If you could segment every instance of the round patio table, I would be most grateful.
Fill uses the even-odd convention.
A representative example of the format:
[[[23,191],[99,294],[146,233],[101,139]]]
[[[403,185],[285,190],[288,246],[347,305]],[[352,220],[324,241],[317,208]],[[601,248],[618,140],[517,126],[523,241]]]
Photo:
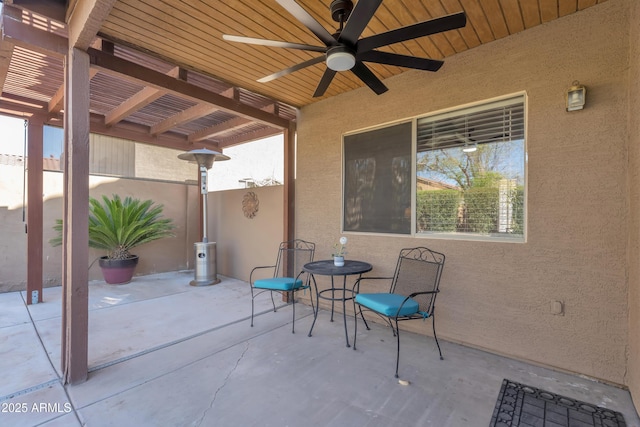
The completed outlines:
[[[314,319],[308,335],[310,337],[316,322],[319,306],[320,299],[331,300],[331,322],[333,322],[334,307],[335,301],[342,301],[346,346],[350,347],[348,336],[346,316],[346,300],[353,300],[354,294],[353,289],[346,287],[347,276],[354,275],[360,276],[364,273],[372,270],[372,265],[366,262],[353,260],[344,260],[344,266],[335,266],[333,260],[322,260],[308,263],[304,265],[303,270],[311,275],[316,293],[318,303],[318,307],[314,313]],[[318,291],[315,275],[331,276],[331,287]],[[334,279],[337,276],[342,276],[342,286],[335,287]]]

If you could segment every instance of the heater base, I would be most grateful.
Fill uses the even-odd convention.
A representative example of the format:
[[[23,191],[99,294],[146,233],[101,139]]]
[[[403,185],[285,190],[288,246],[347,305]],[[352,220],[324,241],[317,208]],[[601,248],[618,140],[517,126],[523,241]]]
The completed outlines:
[[[205,286],[214,285],[221,282],[217,277],[216,258],[216,242],[194,242],[195,258],[195,277],[190,283],[191,286]]]
[[[219,279],[215,279],[213,280],[192,280],[189,284],[192,286],[208,286],[217,284],[221,282],[221,280]]]

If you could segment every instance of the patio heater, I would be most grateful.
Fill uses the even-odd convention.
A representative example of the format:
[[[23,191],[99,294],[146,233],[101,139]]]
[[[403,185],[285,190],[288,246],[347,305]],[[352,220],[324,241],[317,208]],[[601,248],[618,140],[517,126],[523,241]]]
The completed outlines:
[[[212,167],[215,160],[220,161],[229,160],[230,158],[222,153],[202,148],[204,149],[197,149],[178,155],[179,159],[197,163],[199,168],[201,185],[200,190],[202,197],[202,227],[203,233],[202,242],[198,242],[194,243],[195,257],[195,277],[190,283],[191,286],[203,286],[214,285],[221,281],[217,278],[216,257],[216,242],[208,242],[207,229],[207,205],[208,187],[207,183],[208,171]]]

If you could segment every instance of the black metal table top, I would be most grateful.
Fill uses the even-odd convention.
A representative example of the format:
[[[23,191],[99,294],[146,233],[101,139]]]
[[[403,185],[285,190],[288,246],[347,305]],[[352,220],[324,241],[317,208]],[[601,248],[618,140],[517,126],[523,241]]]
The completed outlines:
[[[333,260],[321,260],[308,263],[304,265],[303,270],[309,273],[314,274],[332,276],[343,276],[366,273],[372,270],[372,265],[366,262],[353,260],[344,260],[344,266],[335,266]]]

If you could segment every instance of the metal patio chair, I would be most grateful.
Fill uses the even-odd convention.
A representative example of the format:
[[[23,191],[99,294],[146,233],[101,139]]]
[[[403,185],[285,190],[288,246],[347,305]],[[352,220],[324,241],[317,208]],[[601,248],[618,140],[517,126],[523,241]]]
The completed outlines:
[[[400,321],[431,319],[434,339],[437,345],[441,360],[443,359],[435,328],[434,314],[436,297],[439,291],[439,283],[445,260],[445,255],[423,247],[401,249],[393,277],[363,277],[356,282],[354,286],[355,297],[354,302],[355,334],[352,347],[356,350],[358,312],[362,318],[366,327],[370,329],[363,315],[363,311],[372,311],[384,319],[388,323],[397,339],[397,351],[395,376],[398,377],[400,345],[400,337],[398,325]],[[390,287],[387,292],[367,293],[361,293],[361,285],[367,281],[380,281],[383,280],[390,281]]]
[[[270,293],[274,312],[277,311],[273,293],[280,293],[287,301],[291,299],[293,310],[292,333],[295,333],[295,292],[309,289],[311,285],[309,274],[303,271],[303,266],[313,260],[316,244],[300,239],[282,242],[279,247],[275,265],[254,267],[250,274],[251,298],[251,324],[253,328],[254,310],[254,301],[257,296],[266,292]],[[259,276],[265,276],[260,272],[268,272],[272,270],[272,277],[264,278],[255,278]],[[310,292],[311,304],[315,314],[313,296],[314,292]]]

